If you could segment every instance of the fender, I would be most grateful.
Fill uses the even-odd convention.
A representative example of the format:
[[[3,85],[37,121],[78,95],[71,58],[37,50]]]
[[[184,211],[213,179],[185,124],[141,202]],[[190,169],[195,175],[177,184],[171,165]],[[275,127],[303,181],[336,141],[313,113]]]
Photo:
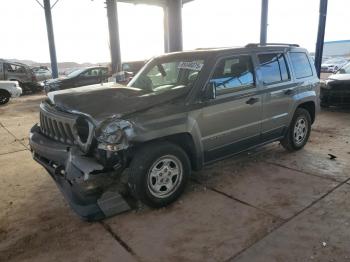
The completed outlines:
[[[293,96],[293,100],[295,101],[291,110],[291,112],[289,115],[288,121],[288,125],[290,124],[294,115],[294,113],[299,106],[307,102],[313,102],[315,106],[315,116],[317,112],[319,107],[319,103],[317,94],[315,90],[311,90],[309,91],[304,91],[300,93],[298,93]]]
[[[136,123],[132,121],[134,131],[133,136],[128,138],[131,144],[140,144],[173,136],[187,134],[191,137],[194,146],[193,151],[196,163],[196,169],[200,169],[204,163],[203,146],[201,140],[201,133],[196,120],[201,110],[195,110],[188,113],[181,113],[156,119],[151,120],[150,122],[146,122],[142,124],[140,122]]]

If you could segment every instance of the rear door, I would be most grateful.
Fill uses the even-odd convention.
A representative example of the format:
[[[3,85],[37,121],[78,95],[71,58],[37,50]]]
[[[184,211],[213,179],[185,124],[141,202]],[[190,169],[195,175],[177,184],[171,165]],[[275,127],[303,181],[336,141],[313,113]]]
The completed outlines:
[[[5,79],[3,66],[4,65],[1,61],[0,64],[0,80],[4,80]]]
[[[217,64],[209,81],[215,86],[216,92],[216,98],[208,101],[206,106],[202,110],[201,117],[197,120],[202,134],[202,142],[205,152],[205,161],[209,161],[241,151],[260,142],[261,120],[261,114],[262,106],[261,95],[259,95],[255,80],[255,74],[251,55],[241,55],[234,56],[220,59]]]
[[[16,80],[22,83],[26,83],[31,81],[30,75],[28,74],[26,69],[24,66],[15,64],[8,63],[4,63],[5,79],[8,80]]]
[[[271,140],[276,138],[282,136],[285,129],[288,124],[289,114],[293,105],[293,96],[296,91],[296,84],[292,81],[290,69],[287,62],[287,55],[283,52],[272,52],[267,53],[257,53],[258,64],[259,62],[257,73],[262,93],[262,99],[263,103],[262,112],[262,140],[265,141]]]

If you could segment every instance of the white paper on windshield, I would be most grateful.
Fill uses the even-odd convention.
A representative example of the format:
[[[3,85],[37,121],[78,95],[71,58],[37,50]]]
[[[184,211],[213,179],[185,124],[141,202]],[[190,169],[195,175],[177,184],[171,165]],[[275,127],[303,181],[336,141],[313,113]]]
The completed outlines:
[[[193,62],[180,62],[178,66],[179,69],[187,69],[196,71],[200,71],[202,69],[203,65],[204,64],[196,61],[191,61]]]

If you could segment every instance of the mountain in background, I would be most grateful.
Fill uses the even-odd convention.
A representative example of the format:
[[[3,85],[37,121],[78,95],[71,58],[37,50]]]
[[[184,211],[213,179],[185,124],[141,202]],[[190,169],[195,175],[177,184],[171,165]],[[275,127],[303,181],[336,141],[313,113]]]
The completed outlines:
[[[95,63],[85,63],[67,62],[59,62],[58,64],[58,68],[59,72],[63,72],[69,69],[76,68],[80,68],[96,66],[106,66],[110,63],[107,62]],[[50,69],[51,65],[50,63],[41,63],[34,61],[30,60],[10,59],[5,59],[7,60],[15,62],[17,62],[25,64],[29,66],[46,66]]]

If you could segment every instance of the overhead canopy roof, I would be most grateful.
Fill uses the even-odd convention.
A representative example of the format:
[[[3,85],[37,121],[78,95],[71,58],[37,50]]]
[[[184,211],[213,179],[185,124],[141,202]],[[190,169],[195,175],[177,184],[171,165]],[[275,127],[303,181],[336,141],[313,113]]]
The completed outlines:
[[[167,5],[167,0],[118,0],[118,2],[122,2],[134,4],[146,4],[150,5],[165,6]],[[192,1],[194,0],[182,0],[182,3],[185,4]]]

